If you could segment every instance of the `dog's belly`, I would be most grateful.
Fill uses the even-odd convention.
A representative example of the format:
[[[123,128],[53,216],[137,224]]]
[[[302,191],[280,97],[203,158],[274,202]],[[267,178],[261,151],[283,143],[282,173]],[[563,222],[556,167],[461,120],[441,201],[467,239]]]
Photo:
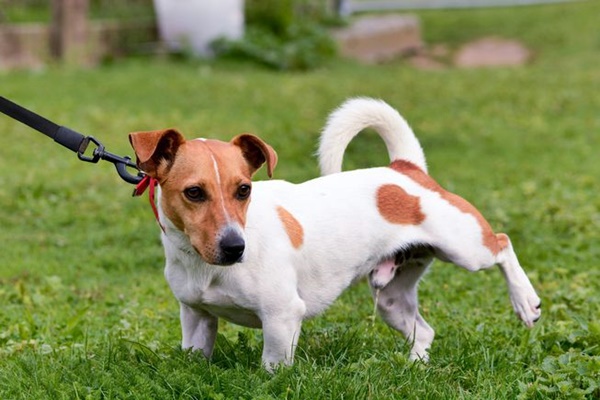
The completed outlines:
[[[354,268],[349,268],[344,271],[340,271],[334,276],[329,276],[325,274],[320,276],[313,273],[310,277],[299,275],[298,293],[300,297],[304,302],[306,307],[306,311],[305,318],[311,318],[324,312],[328,307],[332,305],[341,294],[356,281],[366,274]]]

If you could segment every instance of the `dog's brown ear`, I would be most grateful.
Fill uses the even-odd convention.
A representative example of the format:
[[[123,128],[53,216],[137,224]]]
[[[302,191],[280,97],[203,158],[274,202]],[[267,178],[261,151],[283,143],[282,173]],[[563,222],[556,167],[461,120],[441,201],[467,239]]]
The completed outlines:
[[[157,178],[159,167],[163,164],[168,169],[172,163],[179,146],[185,142],[185,139],[181,133],[175,129],[160,130],[129,133],[129,140],[136,154],[138,167],[144,172],[152,177]]]
[[[249,134],[242,134],[235,137],[231,140],[231,143],[239,147],[242,151],[244,157],[251,167],[253,173],[257,170],[266,162],[267,166],[267,173],[269,177],[272,177],[274,169],[277,163],[277,155],[273,148],[256,136]]]

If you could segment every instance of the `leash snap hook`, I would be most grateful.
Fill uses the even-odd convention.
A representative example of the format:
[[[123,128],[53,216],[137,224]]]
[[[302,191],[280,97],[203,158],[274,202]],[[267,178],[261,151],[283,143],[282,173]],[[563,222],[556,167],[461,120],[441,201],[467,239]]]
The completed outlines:
[[[127,156],[122,158],[122,161],[116,162],[114,164],[116,168],[118,174],[122,179],[128,183],[133,184],[138,184],[142,181],[145,176],[145,174],[138,169],[135,163],[131,162],[131,158]],[[128,167],[138,170],[137,175],[133,175],[128,171]]]
[[[111,163],[114,165],[119,176],[125,181],[132,184],[138,184],[142,179],[144,175],[141,172],[136,175],[129,172],[127,168],[132,168],[139,171],[135,163],[132,162],[129,156],[121,157],[109,152],[105,149],[104,145],[92,136],[87,136],[82,141],[77,152],[78,158],[84,162],[95,163],[102,159]],[[95,146],[90,157],[85,154],[92,143]]]

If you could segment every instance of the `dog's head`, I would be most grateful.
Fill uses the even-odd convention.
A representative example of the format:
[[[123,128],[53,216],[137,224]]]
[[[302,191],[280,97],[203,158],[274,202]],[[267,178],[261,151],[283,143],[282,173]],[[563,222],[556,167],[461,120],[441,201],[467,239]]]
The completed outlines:
[[[245,249],[244,230],[252,186],[251,177],[266,162],[269,178],[277,162],[277,155],[271,147],[256,136],[245,134],[237,136],[229,142],[200,139],[188,141],[176,129],[130,133],[129,138],[136,154],[138,167],[148,175],[158,180],[161,188],[161,207],[164,213],[174,225],[188,236],[193,247],[207,263],[217,265],[230,265],[241,260]]]

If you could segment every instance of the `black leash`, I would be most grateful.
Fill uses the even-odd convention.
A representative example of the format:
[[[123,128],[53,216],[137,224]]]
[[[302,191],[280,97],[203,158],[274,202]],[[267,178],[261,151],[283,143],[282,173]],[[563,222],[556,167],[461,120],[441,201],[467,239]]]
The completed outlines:
[[[117,172],[122,179],[131,184],[139,184],[145,176],[141,171],[134,175],[127,170],[128,167],[140,171],[129,156],[121,157],[106,151],[105,146],[92,136],[85,136],[64,126],[60,126],[53,122],[9,100],[4,97],[0,96],[0,111],[12,118],[38,131],[51,138],[56,142],[76,153],[79,159],[85,162],[96,163],[100,160],[105,160],[115,165]],[[91,143],[95,146],[90,157],[85,154]]]

